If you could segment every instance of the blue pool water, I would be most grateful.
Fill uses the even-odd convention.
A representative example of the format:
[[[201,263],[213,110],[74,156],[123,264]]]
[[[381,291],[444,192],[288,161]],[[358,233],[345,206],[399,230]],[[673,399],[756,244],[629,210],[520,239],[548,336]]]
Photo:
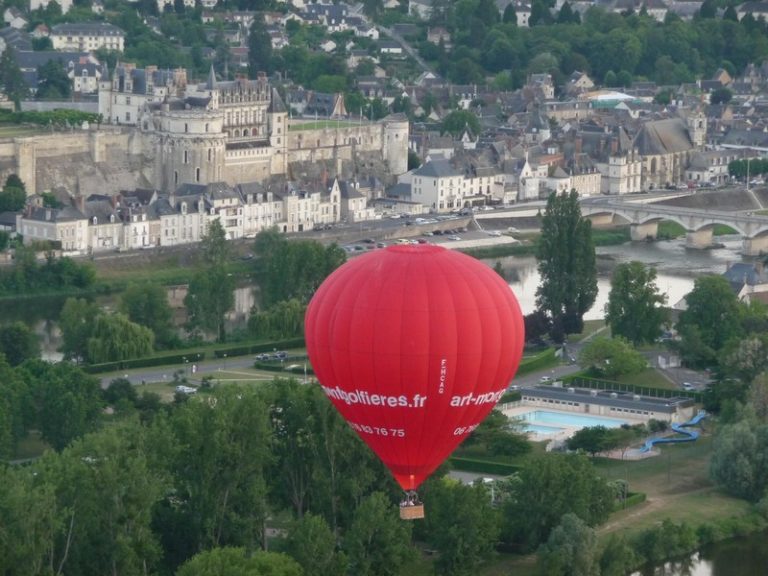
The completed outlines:
[[[536,424],[527,424],[522,428],[526,432],[530,432],[542,435],[548,435],[557,433],[562,431],[563,429],[558,427],[538,425]]]
[[[603,426],[607,428],[616,428],[626,423],[625,421],[619,419],[607,418],[571,413],[536,410],[519,415],[516,418],[525,422],[524,431],[545,435],[558,433],[565,428],[583,428],[588,427]]]

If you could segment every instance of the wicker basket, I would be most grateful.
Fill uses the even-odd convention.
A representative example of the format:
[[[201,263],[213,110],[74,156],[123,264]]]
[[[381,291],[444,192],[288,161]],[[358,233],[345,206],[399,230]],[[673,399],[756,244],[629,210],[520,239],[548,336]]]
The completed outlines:
[[[405,520],[424,519],[424,508],[423,504],[413,504],[415,505],[401,506],[400,509],[400,518]]]

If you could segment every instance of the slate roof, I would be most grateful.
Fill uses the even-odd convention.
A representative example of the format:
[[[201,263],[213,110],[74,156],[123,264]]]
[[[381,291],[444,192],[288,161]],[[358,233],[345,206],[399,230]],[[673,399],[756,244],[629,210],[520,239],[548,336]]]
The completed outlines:
[[[457,176],[461,176],[462,172],[454,167],[448,160],[442,159],[433,160],[424,164],[419,168],[413,172],[413,176],[420,176],[430,178],[437,178]]]
[[[124,37],[125,34],[123,30],[111,24],[98,22],[82,22],[78,23],[64,23],[55,25],[51,29],[51,34],[62,35],[79,35],[102,36],[111,36]]]
[[[694,147],[687,130],[686,124],[678,118],[645,122],[634,141],[634,145],[640,154],[648,156],[653,155],[663,155],[672,153],[683,152],[693,149]]]
[[[744,285],[754,286],[755,285],[768,283],[768,274],[763,270],[758,270],[754,264],[737,262],[730,265],[723,275],[731,285],[734,290],[738,292]]]

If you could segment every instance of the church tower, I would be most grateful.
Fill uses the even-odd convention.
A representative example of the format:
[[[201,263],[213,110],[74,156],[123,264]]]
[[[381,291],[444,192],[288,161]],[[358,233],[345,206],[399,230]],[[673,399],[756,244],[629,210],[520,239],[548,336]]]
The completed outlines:
[[[686,119],[687,126],[691,140],[696,148],[703,148],[706,143],[707,127],[707,117],[699,110],[688,115]]]

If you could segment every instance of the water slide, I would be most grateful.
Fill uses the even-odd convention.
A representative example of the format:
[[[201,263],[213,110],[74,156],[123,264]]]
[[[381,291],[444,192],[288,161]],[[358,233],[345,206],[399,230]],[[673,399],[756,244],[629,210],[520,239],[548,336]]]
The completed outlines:
[[[650,452],[655,444],[672,443],[691,442],[697,440],[699,436],[699,431],[686,429],[686,428],[696,426],[707,416],[706,411],[701,410],[697,415],[687,422],[679,424],[675,423],[671,425],[672,430],[683,436],[652,438],[647,440],[643,446],[638,450],[642,453]]]

